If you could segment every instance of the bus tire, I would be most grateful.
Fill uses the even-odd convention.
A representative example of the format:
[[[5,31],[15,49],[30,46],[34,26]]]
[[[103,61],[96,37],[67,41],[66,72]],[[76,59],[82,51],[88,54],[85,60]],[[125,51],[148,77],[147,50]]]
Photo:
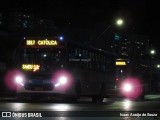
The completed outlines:
[[[98,95],[97,96],[93,96],[92,98],[92,102],[95,103],[102,103],[104,98],[103,98]]]
[[[100,94],[98,98],[98,102],[103,102],[103,100],[105,97],[105,84],[106,83],[102,82],[100,90]]]
[[[104,82],[102,82],[100,90],[98,95],[92,96],[92,102],[95,103],[102,103],[104,99],[105,95],[105,86]]]
[[[99,98],[98,101],[100,103],[102,103],[104,99],[105,98]]]
[[[98,101],[98,97],[96,96],[92,96],[92,101],[93,103],[97,103]]]
[[[144,100],[145,99],[145,95],[146,94],[142,93],[139,98],[142,100]]]

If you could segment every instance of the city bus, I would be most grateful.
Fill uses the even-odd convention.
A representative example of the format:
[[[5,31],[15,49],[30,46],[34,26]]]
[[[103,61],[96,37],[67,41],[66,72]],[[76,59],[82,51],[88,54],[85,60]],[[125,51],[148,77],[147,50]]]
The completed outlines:
[[[116,75],[115,90],[117,94],[117,95],[127,97],[125,98],[134,99],[140,98],[144,99],[145,96],[148,92],[149,94],[150,86],[151,74],[149,66],[143,62],[138,60],[138,58],[133,60],[134,59],[128,59],[120,58],[115,60],[116,70]]]
[[[20,43],[14,55],[14,61],[17,68],[7,72],[9,73],[5,76],[9,76],[7,80],[8,80],[11,85],[16,91],[18,95],[22,97],[27,96],[33,99],[39,99],[43,97],[56,96],[60,95],[63,96],[69,96],[72,98],[77,99],[83,96],[87,96],[91,97],[93,102],[102,102],[105,96],[115,93],[115,57],[112,53],[86,45],[69,41],[66,41],[61,38],[57,37],[43,38],[45,37],[33,37],[31,38],[24,38]]]

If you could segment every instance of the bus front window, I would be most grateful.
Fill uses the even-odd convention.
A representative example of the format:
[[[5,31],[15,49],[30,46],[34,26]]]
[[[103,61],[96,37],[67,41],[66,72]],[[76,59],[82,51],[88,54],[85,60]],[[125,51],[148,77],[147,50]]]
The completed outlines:
[[[38,67],[39,64],[39,72],[51,72],[55,69],[59,68],[62,64],[64,59],[64,50],[62,49],[44,49],[42,48],[38,49],[40,48],[36,49],[38,48],[34,49],[36,48],[33,49],[25,48],[23,52],[22,60],[22,64],[34,65],[27,68],[30,69],[32,69],[32,67],[34,71],[35,67]]]

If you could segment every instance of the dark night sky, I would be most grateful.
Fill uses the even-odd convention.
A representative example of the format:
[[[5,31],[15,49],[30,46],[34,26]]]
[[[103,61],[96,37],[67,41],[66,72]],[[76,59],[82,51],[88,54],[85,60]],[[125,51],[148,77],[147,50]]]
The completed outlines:
[[[15,9],[29,14],[32,14],[41,18],[48,19],[53,19],[57,25],[62,26],[68,26],[82,28],[94,28],[95,25],[100,22],[105,22],[109,25],[116,18],[120,16],[120,17],[124,18],[126,26],[129,30],[133,30],[136,34],[137,33],[143,34],[149,36],[154,45],[158,37],[158,28],[157,24],[158,22],[157,17],[156,19],[158,13],[157,8],[153,6],[152,2],[149,2],[145,0],[33,0],[15,0],[9,1],[5,0],[5,2],[1,2],[0,6],[2,11],[11,11]]]

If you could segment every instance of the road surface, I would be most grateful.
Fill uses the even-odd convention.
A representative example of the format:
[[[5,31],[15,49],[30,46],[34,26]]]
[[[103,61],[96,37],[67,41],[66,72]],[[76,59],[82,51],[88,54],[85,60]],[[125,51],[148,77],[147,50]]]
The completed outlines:
[[[53,99],[36,101],[33,102],[29,100],[18,101],[17,99],[13,98],[1,98],[0,101],[0,105],[1,117],[3,111],[3,119],[10,120],[25,120],[30,119],[30,120],[34,119],[47,120],[78,120],[144,120],[160,120],[160,96],[158,95],[147,95],[149,96],[145,96],[146,100],[129,100],[121,98],[111,99],[113,98],[106,98],[103,103],[92,103],[90,98],[82,98],[76,102],[68,102],[61,100],[57,99]],[[5,112],[11,112],[11,117],[7,117]]]

